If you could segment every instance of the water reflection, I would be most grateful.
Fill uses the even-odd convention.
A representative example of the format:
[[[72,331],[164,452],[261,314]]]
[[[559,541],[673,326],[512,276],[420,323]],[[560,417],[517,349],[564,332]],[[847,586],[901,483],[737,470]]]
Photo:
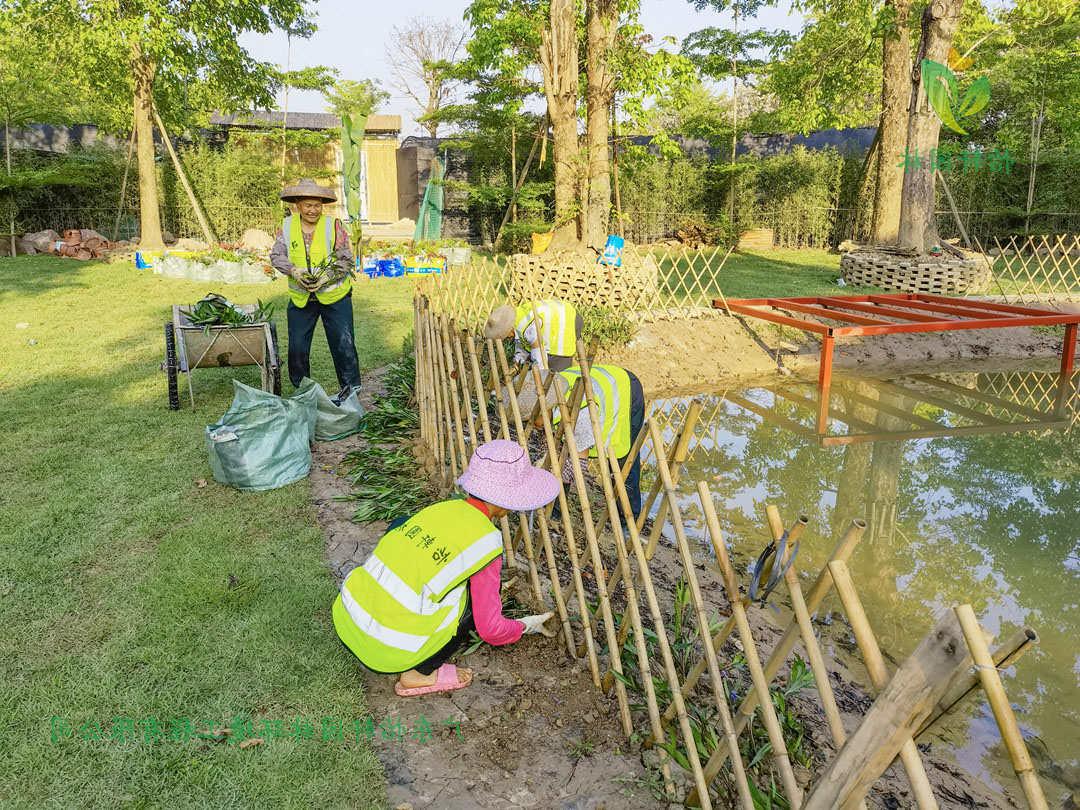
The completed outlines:
[[[765,502],[775,503],[786,517],[805,512],[812,517],[798,565],[805,572],[817,573],[841,529],[854,517],[865,517],[870,527],[850,563],[883,648],[896,660],[909,653],[931,624],[933,612],[963,601],[972,603],[984,627],[999,637],[1027,624],[1038,630],[1042,641],[1007,681],[1008,690],[1044,776],[1074,790],[1080,787],[1080,644],[1080,417],[1079,374],[1068,381],[1055,372],[956,373],[883,380],[852,378],[837,380],[830,401],[830,427],[824,434],[813,429],[818,408],[813,387],[799,382],[698,396],[705,409],[691,441],[682,484],[689,530],[703,533],[691,497],[694,481],[708,480],[718,500],[723,527],[741,560],[746,561],[769,540],[761,521]],[[969,701],[964,718],[948,725],[967,768],[1011,787],[1010,770],[995,729]],[[656,401],[652,409],[671,437],[690,401],[686,398]]]

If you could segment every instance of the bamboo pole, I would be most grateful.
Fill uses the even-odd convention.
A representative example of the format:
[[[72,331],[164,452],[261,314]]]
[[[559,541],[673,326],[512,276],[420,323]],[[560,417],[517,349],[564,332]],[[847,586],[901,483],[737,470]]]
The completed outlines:
[[[453,438],[452,420],[439,348],[434,314],[429,309],[425,324],[428,334],[429,366],[440,414],[440,445],[439,466],[441,486],[445,489],[449,488],[451,481],[457,477],[459,468]],[[448,480],[447,473],[446,457],[449,457],[449,471],[453,478]]]
[[[454,322],[450,321],[447,325],[447,330],[450,337],[449,343],[452,350],[450,358],[451,377],[460,388],[462,404],[466,417],[466,422],[473,452],[478,445],[476,426],[476,420],[473,413],[472,398],[467,381],[468,374],[466,370],[461,347],[459,332]]]
[[[697,748],[682,695],[678,688],[679,678],[665,627],[664,616],[659,603],[636,524],[630,521],[628,526],[631,543],[638,566],[639,577],[645,593],[664,667],[665,675],[671,689],[681,732],[695,782],[701,790],[706,808],[711,806]],[[630,505],[625,493],[625,485],[620,476],[620,497],[625,507]],[[628,577],[627,582],[629,587],[632,580]],[[737,741],[735,741],[735,751],[737,752]],[[733,742],[728,738],[729,745]],[[665,736],[661,730],[660,736]]]
[[[615,530],[614,534],[620,569],[624,572],[627,608],[624,618],[624,626],[632,626],[640,678],[645,694],[651,730],[654,735],[659,737],[664,735],[661,722],[649,656],[640,614],[639,599],[634,583],[637,578],[631,571],[629,558],[621,530]],[[620,470],[612,485],[623,508],[629,512],[629,499],[625,487],[625,475],[619,468],[613,449],[607,446],[608,460],[613,470]],[[661,769],[664,777],[665,791],[670,799],[675,799],[675,789],[671,777],[667,752],[660,748]],[[638,528],[632,523],[629,532],[636,534]],[[614,500],[609,501],[609,512]],[[615,516],[613,525],[619,525]]]
[[[492,439],[491,428],[488,417],[483,385],[472,336],[462,336],[465,343],[470,362],[470,368],[480,419],[482,433],[486,443]],[[537,568],[532,535],[526,517],[520,516],[518,523],[519,531],[522,535],[531,583],[537,607],[543,612],[547,610]],[[504,516],[500,521],[504,539],[504,544],[507,554],[508,565],[514,565],[515,544],[508,517]],[[462,357],[460,347],[460,341],[455,341],[456,353],[460,361]],[[471,411],[471,397],[468,403]]]
[[[793,617],[789,622],[782,637],[774,648],[765,665],[766,678],[771,681],[776,675],[790,653],[799,635],[797,622]],[[829,561],[839,560],[844,561],[848,560],[861,540],[867,524],[862,519],[854,519],[829,557]],[[813,616],[833,586],[832,579],[827,567],[823,567],[820,572],[806,599],[807,610]],[[753,693],[745,698],[736,715],[736,730],[740,734],[752,716],[757,698]]]
[[[503,438],[510,440],[509,425],[506,416],[505,409],[502,402],[502,390],[503,384],[501,379],[501,375],[498,369],[495,353],[494,341],[487,339],[486,344],[489,365],[492,370],[491,378],[497,404],[497,411],[500,421],[501,434]]]
[[[453,487],[453,482],[468,463],[463,436],[460,431],[459,413],[455,416],[458,404],[457,400],[451,396],[449,388],[449,376],[446,368],[444,347],[439,327],[440,316],[433,314],[430,323],[435,372],[443,405],[446,427],[446,441],[450,463],[451,476],[448,481],[444,476],[444,487]]]
[[[674,481],[668,464],[662,453],[663,443],[659,427],[655,421],[649,419],[650,432],[657,455],[657,468],[668,502],[671,506],[671,520],[697,619],[699,632],[703,645],[715,702],[732,762],[734,776],[738,792],[744,807],[754,806],[742,760],[727,698],[726,687],[718,664],[716,650],[711,641],[711,629],[695,569],[693,556],[686,535],[680,507],[677,500]],[[703,771],[704,788],[701,784],[696,785],[697,800],[708,799],[708,785],[711,781]],[[682,699],[677,679],[672,684],[673,698]],[[792,808],[797,808],[799,799],[797,794],[790,798]],[[699,493],[703,488],[706,493],[705,499],[712,503],[705,485],[700,484]],[[791,780],[794,785],[794,776],[792,772]]]
[[[784,577],[791,598],[793,610],[827,720],[833,740],[839,749],[846,740],[846,734],[828,675],[828,671],[814,631],[795,568],[793,565],[785,572]],[[783,526],[778,509],[773,505],[766,505],[766,514],[774,541],[779,541],[783,533]],[[786,549],[788,557],[793,551],[793,545],[789,542]],[[785,565],[786,561],[777,560],[776,564]]]
[[[922,723],[958,673],[972,664],[956,616],[950,611],[944,611],[930,631],[888,682],[866,714],[862,722],[818,779],[804,805],[805,810],[848,810],[855,807],[873,783],[889,766],[906,744],[911,744],[911,731]]]
[[[1048,805],[997,669],[994,663],[981,628],[971,605],[965,604],[954,608],[976,668],[981,686],[986,694],[1016,774],[1029,806],[1033,810],[1047,810]]]
[[[944,698],[939,702],[931,716],[913,736],[916,740],[943,717],[954,709],[957,704],[979,687],[979,678],[977,672],[966,673],[951,685]],[[1029,626],[1017,631],[995,649],[992,654],[995,666],[1000,670],[1012,666],[1039,641],[1037,633]]]
[[[728,558],[710,495],[704,484],[699,484],[698,493],[701,499],[715,554],[723,576],[724,585],[729,599],[753,686],[762,708],[762,717],[772,749],[773,760],[779,772],[790,806],[796,810],[801,806],[803,795],[795,777],[781,727],[772,702],[768,679],[766,679],[746,612],[746,605],[739,593],[735,573]],[[715,753],[705,768],[706,781],[711,783],[723,765],[724,759],[715,764]],[[668,495],[677,536],[681,531],[681,522],[675,517],[680,513],[673,489]],[[803,517],[789,533],[789,541],[793,544],[798,529],[806,524]],[[698,796],[692,792],[687,799],[688,804],[696,803]],[[713,671],[710,663],[710,678],[717,678]],[[782,565],[782,560],[776,560],[773,565]]]
[[[212,246],[217,244],[217,239],[203,209],[201,204],[196,196],[185,171],[173,146],[169,135],[156,109],[152,106],[153,119],[161,133],[162,139],[176,170],[178,178],[188,198],[205,239]]]
[[[574,646],[572,632],[559,578],[548,526],[546,510],[542,509],[536,512],[543,547],[548,564],[551,584],[558,615],[564,631],[564,635],[570,656],[574,658]],[[528,558],[532,559],[533,549],[532,535],[527,521],[523,516],[518,523],[519,532],[522,534]],[[474,372],[474,379],[479,396],[483,389],[481,376],[475,350],[472,346],[472,337],[469,336],[469,350]],[[501,395],[496,396],[496,408],[502,425],[506,426],[504,432],[504,438],[510,440],[507,420]],[[492,366],[492,377],[496,382],[495,390],[501,393],[502,385],[498,368]],[[520,414],[515,417],[519,437],[523,434],[520,428]],[[546,606],[541,595],[536,594],[540,604]],[[527,453],[529,449],[523,442],[518,442]],[[535,586],[539,589],[539,581],[537,577]],[[536,569],[534,564],[529,571]]]
[[[122,217],[128,181],[135,144],[136,138],[136,131],[135,122],[133,118],[133,124],[129,139],[124,171],[121,184],[119,197],[117,214],[115,218],[110,240],[114,242],[118,240],[120,223]],[[8,168],[10,175],[10,160]]]
[[[701,402],[693,400],[687,412],[686,418],[670,448],[666,448],[669,455],[669,465],[674,480],[677,485],[683,464],[678,461],[679,454],[677,450],[679,437],[684,433],[691,433],[701,411]],[[621,470],[623,477],[627,475],[641,449],[648,434],[648,427],[644,425]],[[642,504],[642,508],[636,523],[639,534],[643,529],[644,524],[660,486],[660,481],[652,489],[649,499]],[[617,569],[612,575],[607,586],[612,593],[620,581],[621,572]],[[624,643],[630,630],[621,616],[619,638],[620,644]],[[611,676],[605,677],[604,690],[609,691],[611,687]],[[651,559],[652,554],[646,549],[646,559]],[[607,524],[605,519],[600,525]]]
[[[455,436],[460,455],[462,471],[466,468],[470,459],[470,455],[466,448],[460,396],[458,388],[458,381],[452,373],[453,363],[447,326],[447,319],[441,314],[438,318],[438,334],[441,338],[440,359],[443,364],[444,384],[449,397],[453,413],[453,421],[455,425]]]
[[[837,559],[827,565],[861,653],[874,689],[880,693],[887,685],[890,678],[881,652],[845,562]],[[910,736],[900,745],[899,756],[910,781],[917,806],[923,810],[934,810],[938,806],[914,740]]]
[[[622,669],[613,615],[606,586],[607,576],[596,535],[593,531],[594,524],[581,462],[573,429],[569,424],[562,434],[570,463],[581,510],[587,545],[589,549],[609,651],[609,662],[616,675],[615,690],[624,732],[629,737],[632,732],[632,723],[625,685],[620,678]],[[556,384],[554,390],[561,413],[568,413],[569,409],[560,386]],[[539,372],[534,364],[532,371],[538,392],[542,387]],[[564,523],[569,523],[569,515],[563,512]],[[585,385],[587,402],[591,386]],[[547,408],[541,408],[541,413],[546,413]],[[597,434],[596,439],[601,440],[601,436]]]
[[[575,536],[565,489],[561,482],[561,464],[548,408],[540,408],[540,416],[547,446],[548,458],[552,471],[560,481],[558,500],[563,528],[563,533],[571,563],[572,572],[583,629],[587,656],[594,685],[598,688],[602,685],[598,658],[592,633],[589,610],[584,587]],[[520,431],[520,414],[515,397],[511,396],[512,409]],[[505,355],[499,354],[502,369],[505,377],[507,369]]]

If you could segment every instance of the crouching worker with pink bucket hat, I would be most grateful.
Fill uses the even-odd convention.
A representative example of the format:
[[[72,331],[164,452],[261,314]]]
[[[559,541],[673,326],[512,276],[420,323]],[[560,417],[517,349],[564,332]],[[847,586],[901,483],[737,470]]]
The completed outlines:
[[[399,675],[394,691],[402,697],[457,690],[470,684],[474,673],[447,661],[468,639],[474,628],[484,642],[498,646],[514,643],[527,633],[555,634],[545,624],[553,613],[528,616],[519,621],[503,617],[500,585],[503,544],[501,532],[493,522],[510,512],[528,512],[549,504],[558,495],[559,481],[549,472],[533,467],[525,451],[516,442],[497,440],[479,446],[457,484],[469,496],[439,502],[396,524],[382,537],[365,564],[349,573],[332,608],[337,635],[367,668],[376,673]]]

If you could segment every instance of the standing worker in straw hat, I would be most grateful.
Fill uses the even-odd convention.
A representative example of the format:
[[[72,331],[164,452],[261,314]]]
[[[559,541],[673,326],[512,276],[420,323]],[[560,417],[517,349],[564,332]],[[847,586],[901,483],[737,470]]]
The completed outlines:
[[[577,342],[581,337],[583,329],[583,320],[572,304],[555,299],[524,302],[516,308],[508,305],[500,306],[492,312],[485,326],[486,339],[500,340],[515,337],[516,348],[514,360],[520,364],[531,358],[538,366],[558,372],[573,366]]]
[[[471,684],[473,672],[447,662],[476,629],[482,640],[493,645],[512,644],[528,633],[555,634],[544,625],[554,613],[527,616],[519,621],[502,616],[500,581],[503,539],[494,522],[511,511],[529,512],[549,504],[559,493],[559,481],[549,472],[533,467],[524,449],[514,441],[497,440],[478,446],[458,484],[469,497],[435,503],[389,529],[362,567],[353,570],[345,579],[332,609],[334,625],[341,640],[371,672],[399,675],[394,690],[403,697],[458,690]]]
[[[303,378],[310,376],[310,348],[316,324],[321,317],[341,390],[337,399],[343,399],[360,386],[361,382],[355,339],[351,293],[354,262],[347,234],[340,220],[323,214],[323,203],[337,201],[333,191],[305,178],[297,184],[284,189],[280,198],[295,207],[295,213],[287,215],[270,253],[271,266],[288,277],[290,301],[287,308],[289,377],[294,386],[299,386]]]

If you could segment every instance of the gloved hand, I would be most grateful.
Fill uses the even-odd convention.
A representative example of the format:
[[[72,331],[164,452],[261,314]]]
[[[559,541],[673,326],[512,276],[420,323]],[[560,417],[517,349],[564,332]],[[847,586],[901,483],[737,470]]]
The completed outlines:
[[[513,361],[516,365],[522,365],[530,359],[530,354],[523,349],[521,347],[514,352]]]
[[[545,623],[555,615],[550,611],[543,614],[531,615],[519,619],[525,626],[524,634],[534,634],[538,633],[548,637],[553,637],[556,635],[555,631],[545,626]]]

